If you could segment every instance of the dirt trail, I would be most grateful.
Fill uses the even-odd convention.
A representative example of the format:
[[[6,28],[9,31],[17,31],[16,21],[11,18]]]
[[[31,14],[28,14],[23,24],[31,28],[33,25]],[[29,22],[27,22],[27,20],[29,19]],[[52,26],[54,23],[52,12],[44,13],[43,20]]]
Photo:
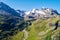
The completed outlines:
[[[41,31],[43,32],[38,33],[38,35],[44,35],[51,30],[52,30],[56,27],[52,27],[54,28],[51,28],[46,31]]]
[[[24,36],[23,40],[26,40],[28,37],[28,33],[24,28],[23,33],[24,31]]]

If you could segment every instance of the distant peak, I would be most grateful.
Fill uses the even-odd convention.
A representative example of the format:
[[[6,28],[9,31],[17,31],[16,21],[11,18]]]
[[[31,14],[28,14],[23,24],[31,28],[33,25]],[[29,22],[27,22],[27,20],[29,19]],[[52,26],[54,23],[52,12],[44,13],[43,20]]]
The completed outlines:
[[[2,2],[0,2],[0,7],[1,9],[4,8],[6,9],[8,6],[9,8],[9,6]]]
[[[33,9],[34,12],[36,9]]]
[[[33,13],[38,10],[40,9],[33,9],[31,10],[32,12]]]
[[[2,2],[0,2],[0,4],[5,4]]]
[[[1,2],[0,1],[0,6],[7,5],[5,3]]]
[[[41,8],[46,8],[44,6]]]
[[[3,3],[4,2],[0,2],[0,9],[2,7]]]
[[[43,10],[49,9],[43,6],[42,9]]]

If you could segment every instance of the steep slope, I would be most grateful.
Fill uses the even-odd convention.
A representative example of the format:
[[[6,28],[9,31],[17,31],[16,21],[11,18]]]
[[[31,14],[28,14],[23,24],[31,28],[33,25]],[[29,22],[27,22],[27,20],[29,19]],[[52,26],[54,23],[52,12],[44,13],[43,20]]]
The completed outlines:
[[[56,18],[49,18],[49,19],[45,19],[45,20],[40,19],[33,22],[32,22],[32,25],[31,26],[29,26],[23,30],[24,30],[13,36],[12,37],[8,37],[8,39],[11,39],[12,40],[13,39],[13,40],[24,40],[24,38],[26,38],[25,40],[52,40],[52,39],[55,39],[56,40],[56,39],[59,40],[58,38],[59,38],[58,33],[60,35],[59,33],[60,33],[60,27],[57,30],[54,30],[55,27],[55,25],[52,26],[51,25],[49,25],[49,23],[55,24],[56,22],[57,21],[60,20],[60,18],[59,17],[56,17]],[[24,33],[27,32],[28,34]],[[56,37],[57,35],[58,37]],[[24,31],[25,30],[25,32]],[[26,35],[28,35],[26,36]],[[55,38],[57,38],[55,39]]]
[[[22,31],[25,27],[25,23],[24,19],[20,16],[20,14],[10,7],[2,2],[0,2],[0,40],[7,40],[7,38],[16,34],[20,31]]]
[[[60,35],[60,27],[58,27],[58,29],[54,30],[55,26],[54,24],[59,20],[60,20],[60,17],[59,16],[60,14],[56,10],[53,10],[54,9],[42,8],[41,10],[40,9],[33,9],[32,11],[28,11],[28,12],[26,12],[27,14],[26,15],[24,14],[24,11],[20,11],[19,9],[17,13],[15,10],[9,7],[9,6],[1,2],[0,2],[0,40],[53,40],[54,39],[54,40],[60,40],[59,38],[60,38],[59,34]],[[27,19],[27,18],[38,19],[34,21],[34,20],[30,20],[28,19],[28,20],[21,19],[22,17],[25,17],[25,19]],[[41,19],[41,18],[46,18],[46,19]],[[21,18],[20,17],[21,16]],[[52,16],[54,16],[52,17]],[[21,13],[21,14],[20,13]],[[25,16],[24,15],[25,15]],[[52,25],[51,25],[52,24]]]
[[[0,2],[0,14],[9,15],[20,16],[19,13],[18,14],[15,10],[4,3],[2,2]]]
[[[27,40],[52,40],[52,38],[51,38],[54,34],[59,32],[60,30],[60,28],[56,29],[58,30],[52,30],[56,27],[54,26],[49,26],[49,24],[50,22],[54,24],[57,20],[60,20],[59,18],[49,18],[51,19],[43,20],[38,20],[33,23],[30,27],[30,31],[27,32],[29,32],[29,36]]]

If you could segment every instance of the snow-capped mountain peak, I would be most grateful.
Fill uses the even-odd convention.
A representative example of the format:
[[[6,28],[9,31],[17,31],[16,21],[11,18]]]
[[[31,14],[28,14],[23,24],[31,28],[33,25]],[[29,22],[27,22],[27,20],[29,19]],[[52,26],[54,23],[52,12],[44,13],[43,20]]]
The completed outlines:
[[[25,14],[25,15],[29,15],[31,12],[30,11],[26,11]]]
[[[32,13],[34,13],[36,9],[34,9],[33,8]]]
[[[32,9],[31,12],[34,13],[40,9]]]
[[[60,15],[56,10],[48,8],[45,8],[41,9],[34,9],[30,11],[25,12],[26,16],[28,15],[29,17],[36,18],[36,19],[39,18],[47,17],[51,17],[56,15]]]

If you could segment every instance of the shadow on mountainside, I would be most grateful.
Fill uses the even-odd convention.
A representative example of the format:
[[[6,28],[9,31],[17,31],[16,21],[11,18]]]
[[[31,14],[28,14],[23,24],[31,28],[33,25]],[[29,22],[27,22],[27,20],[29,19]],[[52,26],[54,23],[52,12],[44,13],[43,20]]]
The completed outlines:
[[[59,21],[60,23],[60,20],[56,21],[54,30],[55,30],[60,26]]]
[[[6,17],[7,16],[1,16],[0,14],[0,40],[4,38],[7,38],[8,36],[12,36],[18,33],[18,32],[23,30],[30,25],[31,25],[31,22],[30,21],[26,21],[25,23],[24,19],[21,19],[10,16]],[[28,25],[28,23],[29,23],[29,24]]]

